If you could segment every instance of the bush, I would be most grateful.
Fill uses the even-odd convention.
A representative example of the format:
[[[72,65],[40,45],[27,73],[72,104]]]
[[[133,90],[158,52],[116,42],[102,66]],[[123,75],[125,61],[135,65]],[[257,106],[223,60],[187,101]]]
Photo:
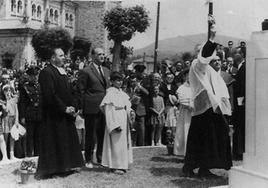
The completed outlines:
[[[80,59],[86,58],[87,59],[90,51],[91,45],[91,43],[88,39],[80,37],[75,36],[77,37],[74,37],[73,42],[73,47],[71,51],[71,58],[73,61],[77,60],[77,57],[80,57]]]
[[[64,52],[66,55],[72,46],[72,40],[70,34],[66,30],[59,28],[53,28],[51,29],[42,29],[35,32],[32,39],[32,45],[36,53],[36,56],[42,60],[42,61],[46,61],[50,59],[52,55],[55,48],[61,48]]]

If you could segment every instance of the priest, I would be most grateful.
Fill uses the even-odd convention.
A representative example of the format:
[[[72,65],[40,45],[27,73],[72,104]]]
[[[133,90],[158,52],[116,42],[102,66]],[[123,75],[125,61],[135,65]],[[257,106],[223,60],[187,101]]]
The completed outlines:
[[[192,63],[189,73],[189,78],[192,95],[191,99],[193,108],[192,119],[189,130],[186,150],[185,163],[182,170],[186,176],[191,176],[195,175],[193,171],[195,168],[199,168],[198,173],[198,177],[215,177],[216,175],[212,174],[209,169],[218,168],[229,170],[232,165],[230,139],[228,134],[229,130],[228,124],[223,115],[231,115],[231,109],[227,87],[222,78],[209,64],[216,54],[215,50],[217,45],[214,41],[216,34],[215,23],[212,19],[212,25],[210,31],[210,37],[209,39],[202,48],[197,58]]]

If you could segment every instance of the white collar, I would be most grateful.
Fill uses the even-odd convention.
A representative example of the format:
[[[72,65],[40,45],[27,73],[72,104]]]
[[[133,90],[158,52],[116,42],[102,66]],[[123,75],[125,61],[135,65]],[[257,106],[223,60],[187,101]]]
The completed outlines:
[[[100,67],[100,68],[103,74],[104,74],[102,67],[102,66],[97,64],[93,62],[93,64],[99,73],[99,65]]]
[[[66,71],[63,69],[65,68],[59,67],[51,63],[52,65],[53,66],[58,70],[61,75],[67,75]]]

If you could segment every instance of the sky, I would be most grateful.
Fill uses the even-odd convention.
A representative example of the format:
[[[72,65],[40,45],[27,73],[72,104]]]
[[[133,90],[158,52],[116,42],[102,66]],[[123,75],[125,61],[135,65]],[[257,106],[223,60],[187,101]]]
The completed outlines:
[[[219,35],[223,35],[241,38],[249,41],[252,31],[261,31],[261,23],[266,17],[268,20],[268,0],[213,0],[213,13],[217,26],[217,32]],[[179,36],[203,33],[207,33],[207,25],[208,5],[206,4],[206,0],[160,0],[160,9],[159,32],[159,40]],[[127,46],[131,46],[137,49],[147,46],[155,41],[157,6],[157,0],[122,0],[122,7],[128,7],[138,5],[143,5],[149,11],[150,23],[150,27],[143,33],[137,33],[130,41],[123,43]]]

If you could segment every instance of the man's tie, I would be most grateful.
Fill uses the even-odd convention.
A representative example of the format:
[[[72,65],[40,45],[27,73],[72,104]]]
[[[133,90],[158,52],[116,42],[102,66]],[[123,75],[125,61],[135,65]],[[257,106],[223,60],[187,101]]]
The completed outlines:
[[[101,68],[101,65],[98,65],[98,69],[101,76],[105,85],[106,88],[106,81]]]

